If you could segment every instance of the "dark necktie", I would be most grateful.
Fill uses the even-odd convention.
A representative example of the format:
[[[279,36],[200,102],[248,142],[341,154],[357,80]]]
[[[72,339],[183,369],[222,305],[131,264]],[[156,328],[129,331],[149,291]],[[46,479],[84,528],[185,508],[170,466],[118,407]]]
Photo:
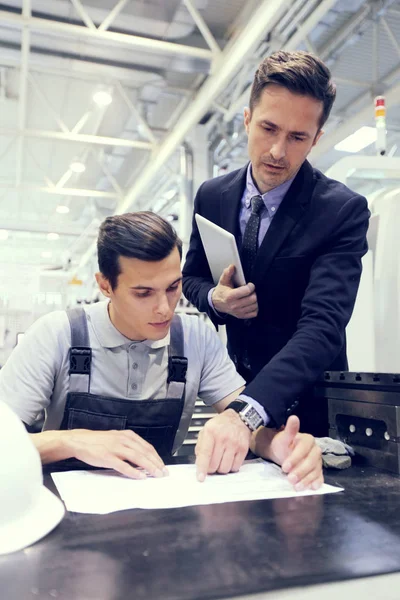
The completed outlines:
[[[251,204],[252,212],[246,226],[243,237],[241,252],[241,259],[246,281],[247,282],[251,281],[253,271],[257,253],[258,245],[258,236],[260,224],[260,214],[261,210],[264,205],[264,201],[260,195],[251,197]]]

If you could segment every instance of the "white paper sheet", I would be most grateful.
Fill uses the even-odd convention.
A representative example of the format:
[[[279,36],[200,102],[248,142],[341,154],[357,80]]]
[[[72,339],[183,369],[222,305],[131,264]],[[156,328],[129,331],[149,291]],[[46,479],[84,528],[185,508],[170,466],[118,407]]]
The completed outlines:
[[[296,492],[279,467],[273,464],[258,459],[251,461],[247,461],[241,468],[239,472],[226,475],[209,475],[203,483],[196,481],[196,469],[194,465],[176,465],[168,467],[169,475],[163,478],[148,478],[144,480],[132,480],[119,475],[112,471],[72,471],[51,474],[68,511],[97,514],[105,514],[116,511],[135,508],[168,508],[251,500],[278,498],[333,493],[343,489],[324,484],[318,491],[311,490]]]

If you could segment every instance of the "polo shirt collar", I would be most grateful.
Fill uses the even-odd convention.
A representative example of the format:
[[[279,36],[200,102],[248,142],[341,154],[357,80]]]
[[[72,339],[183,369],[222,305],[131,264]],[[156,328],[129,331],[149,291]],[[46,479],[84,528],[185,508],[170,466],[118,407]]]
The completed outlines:
[[[163,338],[159,340],[148,340],[138,341],[132,340],[123,335],[112,323],[109,316],[108,309],[109,301],[101,301],[92,305],[86,310],[94,330],[96,336],[101,346],[108,348],[114,348],[134,343],[145,346],[152,349],[157,349],[170,345],[170,332]]]

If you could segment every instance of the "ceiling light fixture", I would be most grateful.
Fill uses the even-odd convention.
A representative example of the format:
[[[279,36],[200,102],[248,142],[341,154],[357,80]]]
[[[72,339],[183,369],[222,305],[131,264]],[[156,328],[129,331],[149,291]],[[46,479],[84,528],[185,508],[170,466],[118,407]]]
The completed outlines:
[[[111,103],[113,99],[111,94],[107,91],[103,90],[98,90],[92,95],[93,100],[98,106],[103,107],[107,106]]]
[[[353,133],[334,146],[335,150],[347,152],[356,153],[365,148],[377,140],[377,130],[373,127],[363,126]]]
[[[0,229],[0,240],[4,241],[8,239],[9,235],[9,233],[8,231],[4,229]]]
[[[47,234],[47,239],[51,241],[54,241],[59,239],[59,235],[60,234],[51,232]]]
[[[65,214],[69,213],[70,210],[68,206],[62,205],[58,205],[56,209],[56,212],[61,214]]]
[[[85,164],[78,160],[76,161],[71,162],[70,166],[70,170],[76,173],[81,173],[85,171],[87,169],[86,168]]]

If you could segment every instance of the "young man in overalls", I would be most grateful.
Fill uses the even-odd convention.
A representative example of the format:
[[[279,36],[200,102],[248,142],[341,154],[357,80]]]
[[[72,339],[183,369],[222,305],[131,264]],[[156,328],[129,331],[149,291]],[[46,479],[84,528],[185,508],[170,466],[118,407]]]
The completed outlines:
[[[57,311],[43,316],[32,326],[0,372],[0,396],[29,427],[44,409],[45,413],[44,431],[31,435],[44,463],[74,458],[94,466],[112,468],[128,477],[143,478],[146,471],[157,477],[167,473],[163,460],[177,450],[186,436],[197,396],[220,413],[205,424],[196,447],[198,479],[202,481],[208,473],[238,471],[250,447],[260,455],[280,463],[296,488],[319,487],[323,481],[320,452],[311,436],[300,434],[297,416],[289,418],[285,431],[277,432],[243,419],[236,410],[235,399],[243,389],[244,381],[237,372],[218,336],[200,317],[174,314],[181,292],[181,242],[169,223],[154,213],[139,212],[109,217],[101,225],[98,240],[99,272],[96,277],[100,290],[108,301],[66,311]]]

